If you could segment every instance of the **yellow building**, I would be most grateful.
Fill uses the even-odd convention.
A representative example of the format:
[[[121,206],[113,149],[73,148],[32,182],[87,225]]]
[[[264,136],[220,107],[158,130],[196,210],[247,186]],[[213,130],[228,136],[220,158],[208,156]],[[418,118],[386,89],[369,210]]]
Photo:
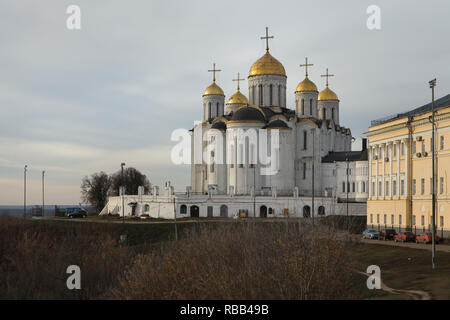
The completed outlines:
[[[411,228],[413,232],[421,232],[431,230],[432,212],[432,178],[431,139],[432,135],[431,122],[431,103],[414,110],[371,122],[370,130],[364,134],[369,138],[369,197],[367,203],[367,226],[377,229],[393,227],[399,229]],[[450,236],[450,94],[435,101],[435,140],[436,162],[436,225],[439,235]]]

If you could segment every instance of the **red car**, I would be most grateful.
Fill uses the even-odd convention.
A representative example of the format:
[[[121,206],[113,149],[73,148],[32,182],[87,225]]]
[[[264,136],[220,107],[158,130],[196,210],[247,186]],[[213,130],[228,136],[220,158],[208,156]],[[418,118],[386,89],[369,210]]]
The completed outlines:
[[[417,239],[416,238],[415,234],[409,231],[404,231],[406,232],[401,232],[398,234],[394,235],[394,241],[397,242],[413,242]]]
[[[415,238],[416,243],[431,243],[432,241],[432,233],[430,232],[424,232],[426,233],[422,233],[416,236],[416,240]],[[440,239],[441,238],[437,235],[435,235],[435,239],[436,243],[439,243]]]

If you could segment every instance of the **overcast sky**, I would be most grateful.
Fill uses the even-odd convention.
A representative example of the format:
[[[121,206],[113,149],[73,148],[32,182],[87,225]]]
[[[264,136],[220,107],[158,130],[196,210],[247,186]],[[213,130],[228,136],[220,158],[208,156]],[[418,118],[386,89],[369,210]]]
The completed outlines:
[[[190,1],[34,0],[0,0],[0,205],[21,204],[23,200],[23,165],[28,164],[28,204],[41,203],[41,171],[46,170],[46,204],[74,204],[80,201],[80,184],[83,176],[102,170],[111,173],[119,169],[121,162],[137,168],[147,175],[152,183],[161,185],[169,179],[180,192],[190,183],[189,167],[172,165],[170,161],[170,133],[177,128],[191,129],[194,121],[202,119],[201,94],[211,82],[211,74],[207,72],[214,61],[221,70],[216,79],[228,97],[235,92],[235,83],[231,81],[238,71],[247,78],[249,68],[264,52],[265,44],[260,38],[268,25],[270,34],[275,36],[270,45],[272,55],[282,62],[287,72],[287,100],[289,108],[294,108],[294,89],[304,77],[304,70],[299,67],[306,55],[314,66],[310,68],[310,78],[322,90],[325,80],[319,76],[327,69],[336,76],[330,79],[330,86],[340,97],[340,124],[351,128],[354,137],[361,137],[367,130],[371,120],[426,104],[431,99],[427,81],[437,77],[436,97],[450,93],[450,4],[449,0],[417,1],[335,1],[262,1]],[[81,9],[81,30],[66,29],[67,7],[76,3]],[[381,30],[368,30],[366,8],[373,3],[381,8]],[[245,82],[243,92],[248,95]]]

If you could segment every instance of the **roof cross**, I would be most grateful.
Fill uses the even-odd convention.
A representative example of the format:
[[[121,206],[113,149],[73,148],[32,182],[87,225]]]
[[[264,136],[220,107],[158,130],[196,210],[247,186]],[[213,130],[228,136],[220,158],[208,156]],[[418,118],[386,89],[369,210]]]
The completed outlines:
[[[216,72],[220,72],[221,71],[220,69],[216,69],[216,65],[217,64],[213,63],[213,68],[212,70],[208,70],[208,72],[212,72],[213,74],[213,82],[215,82],[216,78],[215,79],[215,74]]]
[[[300,67],[305,67],[306,75],[305,73],[306,77],[308,77],[308,66],[312,66],[315,64],[308,64],[308,59],[309,58],[305,57],[305,64],[300,64]]]
[[[261,39],[265,39],[266,41],[266,50],[268,53],[269,49],[269,39],[273,39],[275,37],[273,36],[269,36],[268,33],[268,27],[266,27],[266,35],[265,37],[261,37]]]
[[[237,81],[238,85],[237,88],[238,92],[240,89],[240,84],[239,86],[240,81],[245,81],[245,79],[241,79],[240,77],[240,73],[238,71],[237,75],[237,79],[232,79],[232,81]]]
[[[333,74],[329,74],[328,72],[328,68],[326,68],[326,73],[325,75],[321,75],[321,77],[326,77],[326,85],[328,88],[328,79],[329,77],[333,77],[335,75]]]

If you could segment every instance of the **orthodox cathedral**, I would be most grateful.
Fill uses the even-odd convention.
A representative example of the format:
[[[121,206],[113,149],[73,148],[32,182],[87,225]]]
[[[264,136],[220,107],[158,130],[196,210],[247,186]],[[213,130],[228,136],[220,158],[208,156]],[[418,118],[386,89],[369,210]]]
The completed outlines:
[[[248,97],[241,92],[239,73],[237,79],[237,91],[225,101],[225,93],[216,82],[216,72],[221,71],[212,66],[213,81],[202,94],[203,121],[190,130],[191,140],[191,185],[182,193],[174,193],[171,184],[166,182],[165,191],[160,194],[156,186],[149,194],[127,195],[111,198],[102,213],[133,215],[168,218],[190,216],[215,216],[230,217],[235,216],[268,217],[286,216],[309,217],[315,215],[342,214],[348,207],[342,203],[350,201],[350,214],[365,214],[368,186],[368,169],[366,143],[363,139],[362,151],[351,151],[352,139],[351,130],[340,124],[340,100],[330,87],[328,68],[325,74],[325,88],[320,91],[308,75],[308,58],[300,66],[305,68],[305,78],[298,83],[295,92],[295,106],[286,106],[286,89],[287,75],[282,63],[270,54],[268,32],[266,28],[266,51],[250,68],[248,75]],[[127,208],[121,208],[122,201]]]

